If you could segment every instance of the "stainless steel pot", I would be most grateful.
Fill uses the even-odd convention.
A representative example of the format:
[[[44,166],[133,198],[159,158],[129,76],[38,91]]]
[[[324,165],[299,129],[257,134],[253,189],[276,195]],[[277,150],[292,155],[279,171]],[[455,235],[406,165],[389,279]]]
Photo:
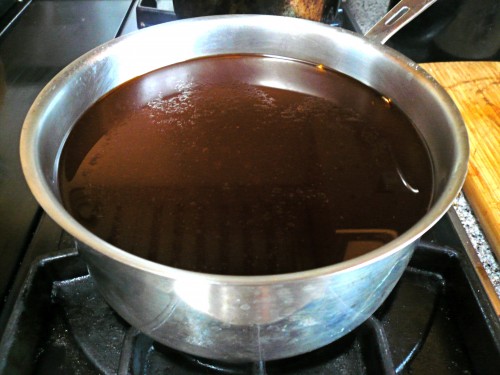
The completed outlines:
[[[106,43],[78,59],[53,79],[39,95],[26,118],[21,137],[21,156],[24,173],[33,193],[43,208],[57,223],[78,240],[79,248],[102,295],[117,312],[132,325],[165,345],[203,357],[229,361],[271,360],[300,354],[325,345],[346,334],[360,324],[378,308],[401,276],[421,235],[445,213],[462,186],[466,171],[468,144],[466,131],[458,111],[443,89],[419,66],[391,49],[350,32],[305,20],[268,16],[221,16],[180,21],[150,28]],[[203,56],[236,53],[275,55],[322,64],[355,78],[392,99],[412,120],[427,143],[434,167],[434,198],[430,211],[410,229],[391,242],[370,253],[342,263],[298,273],[248,277],[211,275],[176,269],[140,258],[114,247],[92,234],[71,217],[61,204],[57,181],[58,157],[65,139],[77,119],[96,100],[117,86],[137,76],[167,65]]]

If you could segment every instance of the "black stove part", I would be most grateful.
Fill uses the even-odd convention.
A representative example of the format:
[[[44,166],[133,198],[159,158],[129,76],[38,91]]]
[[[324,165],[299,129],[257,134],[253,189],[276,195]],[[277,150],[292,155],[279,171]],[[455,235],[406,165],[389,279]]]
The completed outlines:
[[[8,291],[38,223],[41,211],[26,184],[19,160],[19,141],[22,125],[29,108],[41,90],[51,78],[72,61],[92,48],[114,37],[118,30],[131,4],[131,0],[111,0],[91,1],[63,0],[41,1],[21,2],[1,18],[2,24],[8,28],[0,30],[0,225],[0,312],[3,306]]]
[[[451,234],[450,220],[446,217],[427,236],[413,257],[409,267],[391,295],[374,316],[350,334],[328,346],[298,357],[259,364],[228,365],[183,354],[154,342],[128,325],[101,298],[81,259],[73,249],[42,257],[31,267],[9,319],[0,344],[0,374],[34,374],[74,373],[76,365],[80,374],[153,374],[157,373],[188,374],[257,374],[264,371],[269,375],[276,374],[413,374],[433,373],[446,374],[496,374],[500,364],[500,322],[491,305],[484,297],[484,292],[475,272],[462,248],[454,250],[435,244],[440,232]],[[57,238],[49,220],[44,225],[43,238]],[[71,245],[71,239],[59,231],[59,246]]]
[[[352,333],[325,347],[306,354],[291,358],[267,362],[236,364],[220,362],[197,357],[182,353],[156,343],[144,335],[130,336],[134,350],[129,353],[130,364],[127,368],[130,374],[159,373],[169,373],[185,375],[204,374],[226,374],[243,375],[247,374],[264,375],[281,374],[285,375],[304,374],[334,374],[338,373],[347,374],[396,374],[382,324],[376,319],[371,317],[360,327]],[[142,364],[133,368],[133,362]],[[142,362],[133,360],[138,357],[142,358]]]
[[[445,283],[444,279],[440,274],[412,267],[408,267],[405,274],[405,278],[400,281],[397,291],[391,295],[382,308],[378,310],[376,314],[385,330],[396,366],[396,372],[400,372],[415,356],[422,348],[434,323]],[[418,301],[416,307],[414,301]]]
[[[16,0],[0,0],[0,18],[13,6],[14,6],[16,2],[19,2]]]
[[[391,46],[417,62],[475,60],[491,60],[495,61],[500,59],[500,2],[496,0],[439,0],[412,22],[401,30],[388,41],[387,45]],[[390,0],[389,7],[393,6],[400,0]]]
[[[476,272],[462,246],[457,244],[454,249],[437,245],[433,242],[423,242],[419,245],[422,250],[419,257],[415,257],[409,265],[419,268],[424,268],[440,275],[446,275],[446,281],[443,287],[443,297],[439,302],[434,324],[429,333],[428,341],[432,344],[423,355],[432,357],[435,353],[450,354],[450,348],[456,347],[459,339],[463,346],[463,352],[456,351],[455,356],[448,366],[460,366],[461,361],[471,361],[474,365],[475,373],[482,374],[496,373],[500,367],[500,316],[485,292]],[[426,238],[432,238],[436,232],[442,232],[449,235],[453,233],[446,229],[446,221],[440,220],[433,231],[427,233]],[[456,332],[456,335],[442,335],[442,332]],[[458,220],[455,214],[450,216],[452,221]]]
[[[146,27],[176,20],[177,19],[176,12],[165,9],[158,8],[157,0],[139,0],[136,8],[137,28],[141,29]]]
[[[13,24],[33,0],[0,0],[0,38],[9,27],[9,25]]]

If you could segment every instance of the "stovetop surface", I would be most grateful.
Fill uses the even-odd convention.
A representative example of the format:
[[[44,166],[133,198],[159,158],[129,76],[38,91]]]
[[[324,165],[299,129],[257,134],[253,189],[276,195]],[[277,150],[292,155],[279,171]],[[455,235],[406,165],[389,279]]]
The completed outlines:
[[[17,268],[25,253],[40,219],[41,211],[27,186],[22,173],[19,157],[19,142],[22,124],[31,105],[38,94],[51,78],[72,61],[92,48],[113,38],[119,31],[122,23],[131,5],[131,0],[110,0],[108,1],[38,1],[19,3],[21,7],[15,11],[23,10],[0,37],[0,283],[0,310],[14,279]]]
[[[218,365],[175,353],[173,363],[168,354],[170,350],[154,343],[132,329],[111,311],[98,295],[79,258],[74,252],[74,242],[41,211],[25,183],[19,160],[19,140],[22,124],[31,104],[45,84],[66,65],[90,49],[114,37],[138,29],[135,14],[136,1],[125,0],[78,1],[68,0],[19,1],[0,21],[0,202],[0,334],[3,338],[0,350],[0,373],[89,373],[135,373],[146,374],[164,371],[177,374],[208,373]],[[323,373],[347,369],[344,359],[353,358],[357,364],[350,368],[351,373],[421,373],[436,369],[437,373],[485,373],[500,368],[500,324],[448,217],[441,221],[426,237],[428,245],[420,248],[395,293],[367,323],[340,342],[314,353],[289,361],[265,365],[268,373],[322,373],[317,369],[323,366]],[[95,335],[111,336],[114,340],[90,350],[87,345]],[[223,369],[227,373],[261,372],[258,365],[252,364],[246,367]],[[403,334],[403,343],[392,343],[396,331],[408,326],[411,331]],[[112,360],[89,359],[89,353],[111,352]],[[307,369],[303,364],[314,358],[318,358],[317,367]],[[81,313],[95,318],[81,322]],[[31,268],[32,263],[40,256],[46,258]],[[108,321],[95,316],[96,311],[101,311]],[[405,315],[398,317],[392,311],[404,311]],[[412,359],[409,364],[401,366],[409,355]],[[430,265],[421,265],[423,259],[430,260]],[[14,362],[6,362],[6,358],[14,358]]]

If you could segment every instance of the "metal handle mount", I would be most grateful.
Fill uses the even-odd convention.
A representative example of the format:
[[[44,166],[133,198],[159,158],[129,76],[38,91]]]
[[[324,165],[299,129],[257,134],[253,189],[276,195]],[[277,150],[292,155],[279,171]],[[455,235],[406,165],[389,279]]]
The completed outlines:
[[[387,40],[408,23],[419,15],[438,0],[402,0],[397,4],[379,21],[369,30],[365,33],[365,37],[372,41],[384,44]]]

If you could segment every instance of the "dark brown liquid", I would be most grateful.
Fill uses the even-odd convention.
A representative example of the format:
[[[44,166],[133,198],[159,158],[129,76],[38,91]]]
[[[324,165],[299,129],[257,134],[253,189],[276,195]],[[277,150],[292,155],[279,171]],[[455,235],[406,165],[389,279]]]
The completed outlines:
[[[147,74],[123,85],[100,100],[87,111],[72,129],[63,150],[59,167],[60,189],[64,205],[75,218],[92,232],[116,246],[143,257],[175,267],[203,272],[243,275],[273,274],[297,271],[329,265],[374,249],[411,227],[428,210],[432,189],[431,163],[425,146],[409,120],[394,106],[374,91],[343,75],[302,62],[255,56],[229,56],[193,60]]]

